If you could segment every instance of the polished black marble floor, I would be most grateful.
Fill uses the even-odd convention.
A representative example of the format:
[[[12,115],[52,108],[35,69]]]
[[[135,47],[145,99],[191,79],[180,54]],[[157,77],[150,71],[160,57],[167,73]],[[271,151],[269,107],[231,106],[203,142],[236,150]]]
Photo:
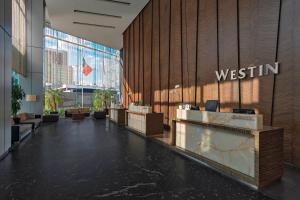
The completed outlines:
[[[300,169],[292,166],[286,165],[285,165],[284,169],[284,173],[282,178],[281,181],[278,181],[274,183],[268,187],[263,189],[262,192],[267,195],[277,200],[300,200]]]
[[[99,122],[88,118],[80,123],[62,119],[56,124],[44,125],[37,134],[29,138],[14,151],[0,162],[0,199],[54,200],[59,199],[65,200],[86,199],[118,199],[122,200],[149,199],[180,199],[184,200],[195,199],[229,200],[270,199],[262,194],[193,161],[183,157],[162,145],[134,134],[105,120]]]

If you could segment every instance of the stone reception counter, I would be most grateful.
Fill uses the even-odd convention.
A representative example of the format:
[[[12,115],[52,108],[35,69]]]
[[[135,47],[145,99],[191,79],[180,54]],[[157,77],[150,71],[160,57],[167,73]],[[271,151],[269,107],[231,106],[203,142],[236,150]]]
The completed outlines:
[[[125,125],[125,112],[127,110],[120,105],[118,105],[112,104],[109,112],[109,119],[119,125]]]
[[[152,112],[152,108],[148,106],[140,106],[130,105],[128,110],[125,112],[127,112],[126,119],[127,128],[135,132],[143,135],[144,136],[148,136],[152,135],[161,134],[163,133],[163,114],[161,113],[154,113]]]
[[[276,180],[281,178],[283,170],[283,129],[263,126],[263,115],[253,115],[229,113],[211,112],[201,111],[183,110],[177,109],[177,119],[173,121],[173,130],[176,137],[176,147],[177,147],[196,157],[219,171],[248,183],[258,188],[264,187]]]

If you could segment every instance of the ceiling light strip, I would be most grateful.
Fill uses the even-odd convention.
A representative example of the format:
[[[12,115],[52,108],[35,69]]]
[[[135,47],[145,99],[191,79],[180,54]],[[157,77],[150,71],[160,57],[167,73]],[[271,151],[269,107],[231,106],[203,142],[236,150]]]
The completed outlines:
[[[96,15],[108,17],[117,18],[122,18],[122,16],[113,15],[101,13],[98,13],[86,11],[78,10],[74,10],[75,13],[80,13],[87,14]]]
[[[129,6],[131,5],[131,3],[122,1],[112,0],[97,0],[100,1],[112,3],[124,5]]]
[[[104,25],[96,24],[87,23],[79,22],[75,22],[77,21],[73,22],[73,24],[81,25],[90,26],[98,27],[111,29],[115,29],[117,27],[113,26]]]

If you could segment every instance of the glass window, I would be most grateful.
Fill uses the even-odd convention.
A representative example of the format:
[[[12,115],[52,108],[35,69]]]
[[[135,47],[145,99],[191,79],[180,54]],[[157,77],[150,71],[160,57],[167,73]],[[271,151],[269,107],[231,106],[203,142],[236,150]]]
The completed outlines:
[[[23,75],[26,75],[26,69],[25,65],[26,57],[25,58],[26,50],[26,16],[25,1],[27,0],[12,0],[12,42],[13,48],[12,57],[13,55],[12,63],[12,67],[14,71]]]
[[[97,43],[80,38],[46,27],[44,32],[45,36],[44,65],[44,83],[45,89],[60,89],[64,91],[64,98],[62,107],[87,106],[92,107],[92,98],[94,90],[112,90],[119,95],[120,91],[120,55],[119,50],[110,48]],[[84,73],[85,70],[90,71],[89,73]],[[87,65],[90,69],[86,69]]]

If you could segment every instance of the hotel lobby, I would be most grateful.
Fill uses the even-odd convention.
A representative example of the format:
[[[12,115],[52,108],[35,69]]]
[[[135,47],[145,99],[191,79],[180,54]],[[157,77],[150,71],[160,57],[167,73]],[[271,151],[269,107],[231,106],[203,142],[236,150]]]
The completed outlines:
[[[0,189],[0,199],[50,200],[83,199],[118,199],[122,200],[149,199],[225,199],[300,200],[300,68],[296,66],[300,61],[300,1],[296,0],[93,0],[86,1],[65,0],[0,0]]]

